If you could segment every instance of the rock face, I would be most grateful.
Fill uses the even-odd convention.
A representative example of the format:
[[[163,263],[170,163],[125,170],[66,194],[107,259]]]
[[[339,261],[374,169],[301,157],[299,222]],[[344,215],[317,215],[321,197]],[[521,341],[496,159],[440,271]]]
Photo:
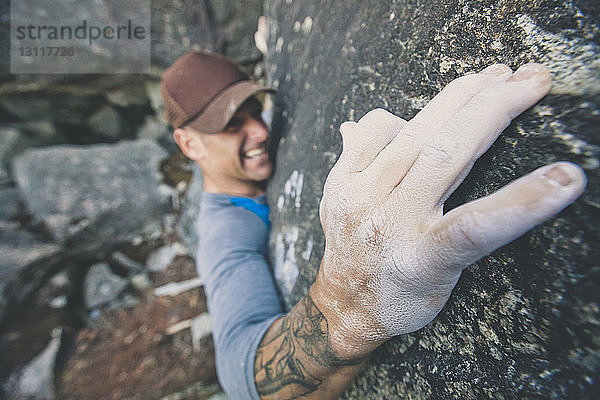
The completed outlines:
[[[259,16],[262,15],[262,1],[253,0],[231,1],[215,1],[211,1],[214,12],[215,20],[222,29],[224,36],[224,40],[222,44],[222,52],[242,65],[254,64],[257,60],[261,58],[261,54],[255,46],[254,37]]]
[[[600,5],[588,1],[484,2],[467,1],[363,2],[353,0],[325,4],[315,1],[270,0],[265,5],[269,28],[269,52],[266,65],[269,83],[278,88],[273,131],[281,133],[276,174],[269,187],[272,220],[271,247],[275,275],[288,307],[302,298],[315,277],[323,250],[323,235],[317,214],[324,181],[342,148],[338,128],[344,120],[357,120],[372,108],[381,107],[409,120],[452,79],[499,61],[515,68],[530,60],[546,64],[554,76],[555,84],[550,94],[515,121],[476,164],[468,177],[446,204],[447,210],[490,193],[539,166],[558,160],[573,160],[585,169],[590,182],[584,195],[561,214],[465,270],[444,310],[430,325],[417,332],[393,339],[375,353],[368,367],[342,398],[361,399],[592,398],[596,395],[600,365],[600,315],[598,285],[600,278],[598,235],[600,199],[599,179],[600,73],[599,43]]]
[[[166,68],[178,57],[190,48],[195,47],[206,50],[217,51],[221,46],[223,35],[221,29],[215,22],[210,1],[206,0],[199,1],[189,0],[163,1],[152,1],[152,20],[151,24],[152,38],[152,63]]]

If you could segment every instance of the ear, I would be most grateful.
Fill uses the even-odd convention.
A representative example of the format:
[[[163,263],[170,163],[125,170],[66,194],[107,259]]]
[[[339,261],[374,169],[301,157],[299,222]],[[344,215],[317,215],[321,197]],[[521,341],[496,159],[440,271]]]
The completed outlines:
[[[174,140],[177,144],[186,157],[190,158],[191,160],[198,161],[204,157],[205,151],[205,147],[203,142],[198,134],[187,129],[183,128],[176,128],[173,133]]]

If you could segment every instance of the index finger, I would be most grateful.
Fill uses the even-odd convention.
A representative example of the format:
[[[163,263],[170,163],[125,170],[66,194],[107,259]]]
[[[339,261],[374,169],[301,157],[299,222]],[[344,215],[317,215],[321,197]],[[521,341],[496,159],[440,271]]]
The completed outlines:
[[[419,204],[437,211],[448,197],[464,179],[474,163],[491,145],[502,131],[510,124],[511,120],[540,100],[551,88],[551,77],[546,68],[539,64],[527,64],[518,69],[512,77],[477,94],[445,124],[434,138],[424,146],[412,167],[406,176],[394,190],[397,196],[402,196],[403,200],[415,204]]]

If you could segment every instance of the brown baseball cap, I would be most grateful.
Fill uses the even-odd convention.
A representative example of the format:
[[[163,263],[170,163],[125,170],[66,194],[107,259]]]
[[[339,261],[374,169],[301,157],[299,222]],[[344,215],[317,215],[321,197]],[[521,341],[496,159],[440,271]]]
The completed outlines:
[[[165,118],[175,129],[188,125],[204,133],[217,133],[223,130],[238,108],[250,97],[257,93],[264,91],[273,91],[272,88],[260,85],[251,81],[247,74],[243,73],[233,61],[222,55],[200,51],[188,51],[174,62],[163,74],[161,84],[161,92],[165,109]]]

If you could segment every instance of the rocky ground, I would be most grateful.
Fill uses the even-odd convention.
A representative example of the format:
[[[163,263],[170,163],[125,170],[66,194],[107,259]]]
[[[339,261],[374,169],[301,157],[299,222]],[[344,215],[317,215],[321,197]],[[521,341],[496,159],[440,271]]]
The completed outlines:
[[[216,378],[213,347],[210,335],[195,338],[188,322],[206,312],[205,298],[201,288],[195,288],[174,296],[156,296],[155,291],[156,286],[192,279],[196,276],[193,261],[185,256],[178,256],[164,272],[157,273],[153,278],[154,284],[140,294],[140,302],[132,307],[104,310],[95,317],[91,325],[81,330],[76,337],[72,354],[61,368],[56,378],[57,398],[66,399],[217,399],[214,395],[220,391]]]

